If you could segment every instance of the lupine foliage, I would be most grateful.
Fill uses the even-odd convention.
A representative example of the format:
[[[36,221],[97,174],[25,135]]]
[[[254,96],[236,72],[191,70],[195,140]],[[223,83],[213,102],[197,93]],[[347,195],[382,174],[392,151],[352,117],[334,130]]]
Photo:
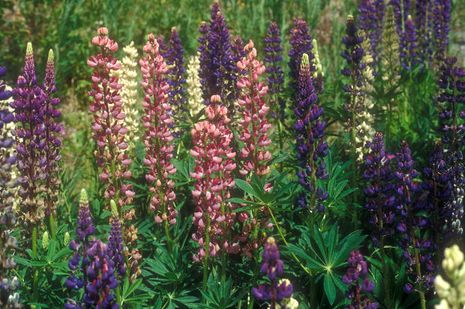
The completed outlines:
[[[288,308],[457,308],[463,305],[463,255],[458,246],[463,244],[464,195],[465,73],[460,33],[464,7],[461,1],[412,0],[309,1],[224,1],[211,3],[186,1],[63,1],[30,2],[6,0],[2,12],[0,64],[0,90],[0,307],[5,308]],[[49,47],[48,59],[41,59]],[[97,27],[97,36],[88,34]]]

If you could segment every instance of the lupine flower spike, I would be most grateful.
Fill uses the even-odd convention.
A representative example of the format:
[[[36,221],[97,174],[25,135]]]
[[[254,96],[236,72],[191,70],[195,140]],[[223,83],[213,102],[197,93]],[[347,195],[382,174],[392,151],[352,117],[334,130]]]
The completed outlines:
[[[169,87],[168,95],[169,99],[168,100],[171,107],[173,117],[176,121],[176,127],[179,127],[180,124],[184,124],[188,118],[187,94],[186,91],[186,69],[184,63],[184,50],[177,30],[173,27],[171,30],[171,35],[169,41],[169,47],[164,57],[169,69],[167,80]]]
[[[374,131],[372,128],[373,118],[370,112],[374,104],[369,100],[368,95],[370,88],[370,81],[374,77],[369,65],[372,61],[372,58],[366,54],[363,44],[364,38],[359,32],[352,16],[348,16],[346,27],[346,34],[343,39],[345,49],[341,55],[347,60],[347,66],[342,70],[342,74],[350,79],[348,83],[343,87],[347,95],[347,101],[345,105],[345,110],[349,113],[349,117],[345,124],[346,128],[350,135],[351,142],[357,155],[357,160],[362,161],[366,142],[372,138]]]
[[[189,112],[191,117],[196,117],[201,111],[204,106],[202,96],[202,90],[199,76],[200,64],[199,58],[199,54],[190,57],[187,67],[187,89],[189,108]]]
[[[43,84],[43,88],[45,96],[44,109],[44,117],[45,143],[44,147],[45,155],[45,165],[44,169],[45,173],[45,183],[46,193],[45,202],[46,212],[53,215],[58,198],[58,193],[60,186],[59,163],[61,157],[60,152],[61,140],[63,132],[63,126],[57,121],[61,114],[55,107],[60,103],[60,99],[56,97],[55,71],[54,58],[54,54],[51,49],[49,52],[46,68],[45,76]]]
[[[219,5],[216,1],[212,6],[211,13],[211,19],[209,24],[203,22],[200,27],[201,38],[199,38],[200,68],[199,74],[201,82],[204,101],[207,105],[212,95],[216,95],[220,96],[228,108],[229,113],[233,115],[234,111],[233,107],[236,96],[236,87],[237,71],[229,31],[226,24],[225,19],[220,10]]]
[[[126,269],[123,252],[123,247],[122,228],[116,204],[112,199],[110,203],[111,207],[112,213],[110,234],[108,240],[108,253],[114,264],[115,271],[116,271],[120,278],[123,277],[126,272]]]
[[[324,158],[328,152],[328,147],[324,138],[324,134],[326,123],[323,119],[323,110],[318,103],[318,97],[313,84],[310,60],[307,54],[303,54],[300,71],[298,92],[297,95],[298,100],[294,112],[296,117],[296,121],[294,127],[296,134],[297,157],[299,164],[299,169],[297,174],[299,182],[304,191],[298,199],[298,205],[301,207],[309,207],[313,210],[317,209],[321,212],[324,208],[323,202],[327,197],[327,193],[317,186],[317,182],[326,178],[327,174]]]
[[[37,83],[32,45],[28,42],[27,47],[24,67],[23,72],[17,79],[17,87],[13,90],[14,100],[12,104],[16,124],[15,133],[17,156],[17,166],[19,173],[19,180],[20,186],[19,195],[21,199],[21,214],[25,222],[35,225],[41,222],[45,215],[45,207],[42,195],[44,189],[42,180],[45,178],[44,164],[46,155],[44,151],[45,143],[45,134],[44,125],[46,96],[43,90]]]
[[[252,289],[252,293],[255,298],[260,301],[267,302],[270,304],[270,309],[287,308],[291,309],[298,308],[298,302],[292,298],[293,287],[289,280],[285,279],[282,279],[284,274],[284,264],[280,257],[280,253],[274,237],[269,237],[264,246],[262,265],[260,272],[268,277],[269,284],[262,284],[257,287]]]
[[[128,157],[127,151],[128,145],[125,138],[128,129],[124,127],[124,120],[126,116],[123,110],[123,105],[120,94],[122,86],[119,82],[116,72],[120,69],[121,65],[119,61],[114,57],[114,53],[118,50],[118,44],[108,37],[108,30],[104,27],[98,28],[98,35],[92,39],[92,44],[98,47],[100,50],[98,54],[90,57],[87,62],[88,66],[93,69],[92,78],[92,90],[88,93],[92,98],[92,103],[89,110],[94,114],[92,127],[93,137],[96,140],[97,148],[95,155],[100,169],[99,179],[106,184],[105,191],[105,197],[108,201],[114,199],[121,208],[131,203],[134,196],[131,185],[124,181],[132,177],[129,168],[131,161]],[[133,211],[125,214],[125,220],[131,220],[134,215]]]
[[[0,307],[8,309],[13,308],[20,308],[19,299],[19,295],[16,291],[19,285],[18,279],[12,275],[12,270],[15,266],[14,253],[17,248],[17,241],[11,234],[13,228],[16,222],[14,207],[14,201],[17,190],[16,182],[14,172],[15,154],[13,144],[14,117],[10,106],[12,93],[11,88],[8,87],[4,81],[0,79],[0,303]],[[6,67],[0,67],[0,78],[6,73]]]
[[[315,72],[313,65],[313,59],[314,57],[312,51],[312,38],[309,32],[309,28],[305,20],[298,18],[293,20],[293,25],[290,31],[290,40],[291,48],[288,53],[289,57],[289,63],[291,82],[291,90],[297,95],[299,84],[299,76],[301,60],[304,53],[308,55],[310,66],[310,71]]]
[[[380,306],[370,298],[374,288],[374,284],[369,277],[369,265],[363,256],[359,251],[352,251],[347,261],[348,263],[348,267],[346,272],[342,279],[342,280],[349,288],[347,295],[350,303],[346,308],[351,309],[365,308],[366,309],[376,309]]]
[[[128,150],[129,154],[133,154],[136,143],[139,141],[139,122],[140,120],[138,104],[138,95],[137,91],[138,85],[137,77],[138,51],[134,46],[134,42],[132,42],[123,48],[125,55],[121,62],[121,70],[116,71],[119,75],[119,81],[122,86],[121,91],[121,99],[125,115],[124,124],[127,129],[127,133],[125,136],[125,140],[128,145]]]
[[[277,119],[283,121],[285,116],[285,101],[282,97],[281,98],[284,86],[284,80],[282,64],[283,59],[280,32],[278,25],[274,22],[271,22],[264,40],[265,47],[264,48],[264,62],[266,69],[269,94],[272,99],[270,106],[273,106],[272,111],[272,116]]]
[[[195,208],[194,217],[195,233],[191,236],[199,245],[199,251],[194,256],[195,262],[217,256],[220,250],[232,253],[239,252],[239,247],[237,243],[232,243],[229,238],[234,220],[233,205],[226,200],[231,196],[230,191],[234,184],[233,173],[236,168],[234,161],[236,155],[231,146],[233,134],[227,126],[230,122],[227,113],[227,108],[221,104],[221,98],[213,95],[210,100],[211,104],[206,107],[207,120],[195,124],[192,133],[193,147],[190,152],[195,161],[195,169],[190,175],[196,181],[192,192]]]
[[[158,223],[167,222],[170,224],[175,224],[177,212],[174,204],[176,197],[174,190],[174,182],[169,177],[177,171],[171,162],[174,148],[173,141],[172,128],[171,107],[167,99],[169,87],[167,80],[168,69],[163,57],[159,51],[159,45],[153,34],[149,34],[147,43],[144,47],[145,56],[140,61],[143,79],[142,85],[145,93],[144,104],[144,113],[143,122],[145,131],[144,138],[144,143],[146,151],[144,162],[148,169],[145,178],[149,184],[151,194],[150,205],[151,210],[155,212],[155,221]]]
[[[442,262],[442,267],[445,274],[445,280],[442,275],[438,275],[435,279],[434,284],[436,291],[441,301],[438,306],[437,304],[434,309],[457,309],[465,307],[465,271],[464,254],[457,245],[454,245],[445,249],[444,258]]]

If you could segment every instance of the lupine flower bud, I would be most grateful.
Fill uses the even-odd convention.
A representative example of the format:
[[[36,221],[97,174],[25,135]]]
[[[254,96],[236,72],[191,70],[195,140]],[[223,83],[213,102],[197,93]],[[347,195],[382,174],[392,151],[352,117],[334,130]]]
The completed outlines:
[[[284,120],[285,114],[285,101],[282,97],[281,98],[284,86],[284,77],[282,65],[283,57],[282,53],[283,49],[281,43],[280,31],[277,23],[271,22],[264,40],[265,47],[264,48],[264,63],[266,68],[267,82],[269,93],[272,99],[270,106],[272,106],[272,116],[277,119]]]
[[[66,231],[64,235],[64,237],[63,242],[64,246],[68,246],[70,242],[70,235],[68,231]]]
[[[124,124],[127,129],[127,133],[125,136],[126,143],[128,144],[128,153],[133,153],[135,145],[139,140],[139,126],[140,120],[138,104],[138,93],[137,68],[138,54],[137,50],[134,46],[134,42],[132,42],[123,48],[125,55],[121,62],[121,70],[116,71],[119,76],[119,81],[122,87],[121,90],[121,99],[125,115]]]
[[[47,250],[49,243],[49,236],[48,231],[46,231],[43,233],[42,240],[42,248],[45,250]]]
[[[90,109],[94,116],[92,125],[93,137],[97,145],[97,149],[95,153],[97,163],[100,168],[100,179],[105,185],[105,198],[108,200],[114,199],[121,208],[131,203],[134,195],[131,185],[124,181],[132,177],[129,168],[130,160],[127,153],[127,149],[128,145],[125,138],[128,129],[124,127],[125,114],[120,94],[122,86],[119,82],[116,72],[120,69],[121,65],[119,61],[114,57],[114,53],[118,50],[118,44],[108,37],[108,32],[107,28],[103,27],[98,29],[98,35],[92,39],[92,44],[96,46],[100,49],[99,53],[89,58],[87,62],[88,66],[93,69],[92,80],[92,90],[88,93],[92,98],[92,103]],[[133,216],[129,216],[127,219],[131,220]]]
[[[440,275],[437,276],[434,282],[435,289],[438,295],[441,299],[441,304],[435,306],[436,309],[449,308],[462,308],[465,304],[465,270],[464,255],[456,244],[453,246],[445,249],[445,256],[442,265],[447,281]]]
[[[234,58],[229,31],[226,24],[225,19],[219,8],[219,5],[216,1],[212,6],[210,23],[203,22],[200,27],[201,38],[199,38],[200,68],[199,74],[201,82],[204,101],[208,104],[211,96],[218,95],[222,98],[230,114],[234,115],[234,102],[236,98],[236,89],[237,71]]]
[[[143,106],[144,110],[143,124],[145,129],[144,139],[144,143],[146,151],[144,162],[148,169],[145,179],[149,184],[149,189],[151,194],[150,201],[150,209],[155,212],[155,222],[159,223],[166,222],[173,225],[176,221],[177,212],[174,204],[176,197],[174,190],[174,181],[169,178],[177,171],[171,162],[173,156],[174,146],[172,130],[173,120],[171,116],[171,106],[167,99],[167,95],[169,88],[167,81],[167,77],[168,69],[163,57],[159,51],[159,45],[153,34],[149,34],[147,43],[144,47],[145,56],[140,61],[143,79],[142,85],[144,89],[145,95]]]
[[[348,263],[348,267],[346,272],[342,279],[342,280],[349,288],[347,296],[350,301],[350,305],[346,308],[353,309],[361,308],[376,309],[379,307],[378,303],[372,301],[370,295],[374,288],[374,284],[369,277],[369,267],[368,263],[359,251],[352,251],[347,261]]]
[[[324,110],[318,104],[318,97],[313,84],[310,60],[307,54],[303,54],[300,70],[299,85],[297,95],[297,102],[294,111],[296,121],[294,127],[296,134],[297,157],[299,164],[298,176],[299,182],[304,190],[298,200],[299,207],[310,207],[312,211],[316,209],[321,210],[325,209],[322,203],[326,198],[328,194],[324,192],[317,185],[317,180],[325,179],[327,175],[324,159],[328,152],[328,147],[324,137],[324,131],[327,123],[323,120],[323,114]]]
[[[123,248],[122,229],[120,221],[118,214],[118,210],[115,203],[112,199],[110,202],[112,211],[111,228],[109,237],[108,242],[108,253],[114,264],[114,267],[120,277],[124,276],[126,269],[123,252]]]
[[[227,108],[221,104],[221,98],[217,96],[212,96],[210,103],[205,109],[207,120],[196,123],[192,131],[193,147],[190,152],[195,161],[195,168],[191,175],[195,182],[194,188],[192,192],[195,208],[193,222],[196,229],[192,236],[193,240],[199,243],[199,251],[194,256],[195,262],[203,259],[216,256],[221,249],[231,253],[239,252],[239,245],[228,239],[234,220],[233,205],[227,201],[231,196],[230,191],[234,184],[233,173],[236,168],[234,161],[236,154],[230,146],[234,135],[228,127],[229,121]]]
[[[284,274],[284,263],[280,258],[280,254],[275,240],[273,237],[269,237],[264,246],[262,265],[260,272],[268,277],[270,283],[260,285],[256,288],[252,288],[252,293],[255,298],[260,301],[265,301],[270,303],[270,308],[280,308],[277,306],[281,306],[285,307],[290,302],[294,303],[291,299],[293,291],[293,286],[288,279],[281,280]]]
[[[202,96],[202,90],[199,76],[200,64],[199,58],[199,54],[195,55],[197,56],[192,56],[189,60],[187,67],[187,88],[189,107],[190,116],[194,117],[198,115],[204,106]]]

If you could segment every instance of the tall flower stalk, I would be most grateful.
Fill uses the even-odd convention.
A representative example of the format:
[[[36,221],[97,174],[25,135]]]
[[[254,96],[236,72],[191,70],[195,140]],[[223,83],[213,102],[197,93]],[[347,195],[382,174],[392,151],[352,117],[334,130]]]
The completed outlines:
[[[122,86],[116,73],[122,65],[113,54],[118,50],[118,44],[108,37],[108,29],[102,26],[98,31],[98,35],[92,39],[92,45],[99,47],[99,53],[90,57],[87,62],[88,66],[93,70],[92,77],[92,90],[88,93],[92,98],[90,110],[93,114],[93,122],[92,127],[93,137],[98,147],[95,154],[100,171],[99,178],[105,185],[104,197],[108,200],[114,199],[120,208],[131,204],[134,194],[131,185],[124,181],[131,178],[131,173],[129,166],[131,162],[126,151],[128,147],[125,137],[127,129],[124,125],[124,120],[126,116],[124,112],[120,94]],[[126,220],[131,220],[135,215],[131,211],[124,214]]]
[[[227,107],[230,114],[234,115],[234,102],[236,98],[236,87],[237,73],[234,55],[229,31],[226,24],[225,19],[220,10],[219,4],[216,2],[212,5],[211,14],[211,19],[209,23],[203,22],[200,27],[201,38],[199,38],[200,68],[200,76],[204,101],[208,106],[211,96],[215,95],[219,95]]]
[[[48,56],[46,67],[45,76],[43,83],[44,99],[44,135],[45,142],[44,146],[45,158],[45,164],[44,168],[45,176],[45,204],[46,212],[49,214],[52,237],[55,237],[55,223],[54,221],[56,205],[58,201],[58,192],[60,188],[60,168],[59,164],[61,159],[60,148],[62,141],[63,127],[58,121],[61,114],[56,108],[60,101],[56,94],[55,72],[54,55],[53,50],[50,50]]]
[[[315,89],[313,83],[310,60],[307,54],[303,54],[300,68],[299,85],[297,95],[297,102],[294,111],[296,121],[294,125],[296,136],[297,158],[299,163],[299,167],[297,175],[299,182],[303,189],[303,191],[298,200],[299,207],[307,207],[312,211],[316,209],[322,211],[324,208],[323,202],[327,197],[327,193],[317,186],[318,180],[326,179],[327,173],[324,158],[328,152],[328,146],[324,138],[324,134],[326,122],[323,118],[324,109],[318,105],[318,97]]]
[[[342,74],[350,79],[344,87],[346,93],[347,99],[345,106],[346,111],[349,113],[348,119],[345,124],[346,129],[349,133],[351,142],[358,161],[361,162],[363,158],[366,142],[370,140],[374,133],[372,126],[373,118],[370,112],[374,105],[369,98],[368,93],[370,89],[370,82],[373,78],[373,74],[369,65],[373,60],[371,56],[366,53],[364,46],[364,38],[358,30],[353,17],[349,16],[347,19],[346,30],[346,34],[343,38],[345,49],[342,54],[347,63],[346,67],[342,70]]]
[[[199,244],[199,250],[194,256],[194,261],[203,261],[204,273],[204,288],[207,281],[209,262],[220,253],[234,253],[240,250],[238,244],[231,241],[231,231],[234,220],[233,205],[227,201],[231,196],[231,190],[234,185],[233,173],[236,168],[234,160],[236,155],[231,146],[233,134],[228,127],[229,121],[227,108],[221,104],[220,96],[212,96],[210,105],[205,108],[207,120],[196,123],[192,131],[193,147],[190,152],[195,161],[195,168],[191,175],[195,182],[192,194],[195,206],[194,219],[195,232],[192,236],[193,240]]]
[[[189,116],[188,112],[186,86],[186,70],[184,62],[184,51],[178,31],[173,26],[169,41],[169,47],[165,55],[164,55],[166,63],[169,68],[167,82],[169,84],[168,99],[170,105],[172,109],[173,118],[176,120],[176,127],[179,127],[185,124]]]
[[[132,42],[123,48],[125,55],[122,59],[121,64],[121,69],[116,72],[119,74],[119,82],[122,86],[121,91],[121,98],[124,115],[125,113],[124,125],[127,129],[127,134],[125,135],[125,139],[128,146],[127,150],[130,154],[134,154],[134,149],[136,144],[139,140],[139,123],[140,119],[138,103],[138,98],[137,63],[139,55],[137,50],[134,46],[134,42]]]
[[[265,71],[265,67],[257,58],[257,52],[251,40],[244,48],[245,56],[236,64],[241,74],[237,82],[238,94],[238,106],[237,113],[239,117],[237,130],[238,138],[241,143],[239,147],[239,156],[240,166],[239,173],[245,180],[250,182],[253,175],[260,177],[266,177],[270,172],[270,161],[272,156],[269,150],[271,144],[270,133],[272,126],[269,122],[267,117],[270,109],[267,103],[266,96],[269,88],[260,80]],[[258,248],[258,243],[261,237],[257,237],[260,227],[268,226],[269,216],[266,208],[261,208],[252,210],[249,222],[246,222],[248,216],[244,213],[240,215],[245,225],[253,225],[244,229],[246,234],[251,230],[251,235],[241,235],[248,238],[247,244],[243,246],[243,250],[248,255]]]
[[[144,162],[148,169],[145,178],[149,184],[150,196],[150,209],[155,212],[155,222],[160,223],[164,223],[168,239],[170,241],[168,225],[176,223],[177,212],[175,208],[175,204],[176,195],[174,191],[174,182],[169,177],[177,171],[171,162],[174,148],[172,128],[173,120],[171,116],[171,107],[168,97],[169,85],[167,81],[168,68],[162,55],[160,54],[158,42],[153,34],[149,34],[147,43],[144,47],[145,56],[140,61],[143,79],[142,84],[145,94],[143,106],[144,110],[143,122],[145,131],[144,138],[144,143],[146,151]]]

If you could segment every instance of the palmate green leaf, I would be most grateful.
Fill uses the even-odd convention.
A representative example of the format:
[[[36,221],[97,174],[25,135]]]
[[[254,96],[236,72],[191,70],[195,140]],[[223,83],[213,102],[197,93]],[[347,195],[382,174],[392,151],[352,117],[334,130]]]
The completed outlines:
[[[259,195],[249,183],[241,179],[235,179],[235,182],[236,186],[246,193],[251,197],[259,198]]]
[[[331,273],[326,273],[323,280],[324,282],[324,287],[325,293],[328,299],[328,302],[331,304],[329,305],[333,305],[336,298],[336,295],[337,291],[336,290],[336,286],[333,280],[333,277]]]
[[[307,265],[306,265],[309,269],[314,270],[320,271],[325,267],[322,264],[310,256],[301,248],[293,244],[289,243],[287,247],[288,250],[292,253],[301,258],[305,261]]]

